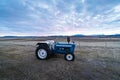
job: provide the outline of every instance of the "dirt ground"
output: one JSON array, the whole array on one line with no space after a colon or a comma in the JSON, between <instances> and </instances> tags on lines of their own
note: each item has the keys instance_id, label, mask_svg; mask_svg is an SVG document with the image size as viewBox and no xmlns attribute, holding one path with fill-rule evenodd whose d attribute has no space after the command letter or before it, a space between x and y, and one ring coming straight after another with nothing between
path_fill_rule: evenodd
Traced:
<instances>
[{"instance_id":1,"label":"dirt ground","mask_svg":"<svg viewBox=\"0 0 120 80\"><path fill-rule=\"evenodd\" d=\"M64 60L64 55L55 55L50 58L51 59L45 60L38 60L35 55L36 43L40 41L28 40L8 40L0 39L0 80L120 80L120 41L96 41L91 40L87 41L76 39L78 40L75 40L76 45L75 52L75 61L71 62L67 61Z\"/></svg>"}]
</instances>

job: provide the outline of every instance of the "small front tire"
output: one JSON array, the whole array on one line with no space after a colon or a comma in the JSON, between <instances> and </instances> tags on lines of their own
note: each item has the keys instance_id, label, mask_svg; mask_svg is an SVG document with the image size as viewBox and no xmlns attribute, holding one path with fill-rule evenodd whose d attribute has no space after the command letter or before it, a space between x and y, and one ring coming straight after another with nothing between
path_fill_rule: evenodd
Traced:
<instances>
[{"instance_id":1,"label":"small front tire","mask_svg":"<svg viewBox=\"0 0 120 80\"><path fill-rule=\"evenodd\" d=\"M65 54L65 60L70 61L74 61L75 57L74 54Z\"/></svg>"}]
</instances>

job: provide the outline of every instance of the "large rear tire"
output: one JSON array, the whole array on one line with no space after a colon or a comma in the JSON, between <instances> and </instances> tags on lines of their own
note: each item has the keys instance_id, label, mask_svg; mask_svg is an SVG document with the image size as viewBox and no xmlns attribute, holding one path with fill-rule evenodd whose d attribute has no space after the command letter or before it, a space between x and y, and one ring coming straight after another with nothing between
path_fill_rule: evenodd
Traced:
<instances>
[{"instance_id":1,"label":"large rear tire","mask_svg":"<svg viewBox=\"0 0 120 80\"><path fill-rule=\"evenodd\" d=\"M45 60L48 59L49 55L50 55L50 51L49 47L44 45L39 45L41 46L38 46L35 53L37 58L41 60Z\"/></svg>"},{"instance_id":2,"label":"large rear tire","mask_svg":"<svg viewBox=\"0 0 120 80\"><path fill-rule=\"evenodd\" d=\"M70 61L74 61L75 57L74 54L65 54L65 57L64 55L65 60Z\"/></svg>"}]
</instances>

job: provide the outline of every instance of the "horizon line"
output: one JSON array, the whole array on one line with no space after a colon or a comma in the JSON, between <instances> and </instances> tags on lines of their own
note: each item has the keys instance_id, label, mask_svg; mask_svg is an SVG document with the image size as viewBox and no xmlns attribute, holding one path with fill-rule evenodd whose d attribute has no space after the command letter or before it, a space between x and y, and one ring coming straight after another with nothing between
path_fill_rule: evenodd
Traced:
<instances>
[{"instance_id":1,"label":"horizon line","mask_svg":"<svg viewBox=\"0 0 120 80\"><path fill-rule=\"evenodd\" d=\"M103 35L103 36L116 35L120 35L120 34L88 34L90 35L82 34L75 34L73 35L47 35L45 36L46 35L42 36L38 35L40 36L32 35L5 35L1 36L0 34L0 37L11 37L9 36L14 37L44 37L57 36L98 36Z\"/></svg>"}]
</instances>

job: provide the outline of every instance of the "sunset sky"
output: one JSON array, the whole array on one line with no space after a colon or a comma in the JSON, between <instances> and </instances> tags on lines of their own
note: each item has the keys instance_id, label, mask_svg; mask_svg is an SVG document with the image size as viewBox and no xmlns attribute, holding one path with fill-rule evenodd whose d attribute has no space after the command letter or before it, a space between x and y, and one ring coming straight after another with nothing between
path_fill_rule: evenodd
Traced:
<instances>
[{"instance_id":1,"label":"sunset sky","mask_svg":"<svg viewBox=\"0 0 120 80\"><path fill-rule=\"evenodd\" d=\"M7 35L15 36L40 36L59 35L67 35L82 34L86 35L97 34L120 34L120 0L0 0L0 36L9 36Z\"/></svg>"}]
</instances>

